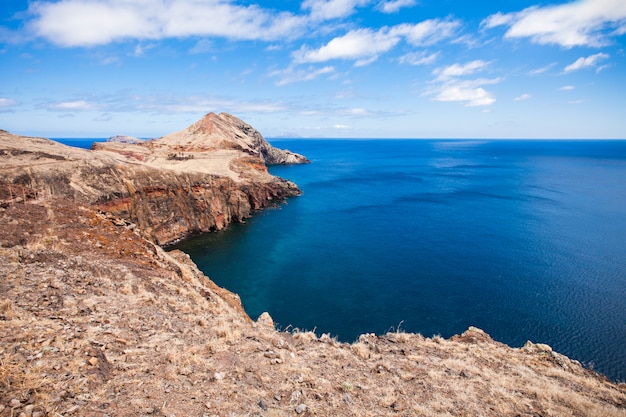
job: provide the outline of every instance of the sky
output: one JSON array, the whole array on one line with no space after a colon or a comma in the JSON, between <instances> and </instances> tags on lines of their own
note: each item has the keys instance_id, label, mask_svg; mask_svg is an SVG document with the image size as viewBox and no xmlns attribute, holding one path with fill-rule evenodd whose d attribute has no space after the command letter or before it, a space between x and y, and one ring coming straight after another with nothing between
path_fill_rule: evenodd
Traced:
<instances>
[{"instance_id":1,"label":"sky","mask_svg":"<svg viewBox=\"0 0 626 417\"><path fill-rule=\"evenodd\" d=\"M122 134L145 138L159 137L182 129L209 112L228 112L249 123L267 137L367 138L626 138L626 0L513 0L494 2L471 0L35 0L0 0L0 128L17 134L58 138L96 138Z\"/></svg>"}]
</instances>

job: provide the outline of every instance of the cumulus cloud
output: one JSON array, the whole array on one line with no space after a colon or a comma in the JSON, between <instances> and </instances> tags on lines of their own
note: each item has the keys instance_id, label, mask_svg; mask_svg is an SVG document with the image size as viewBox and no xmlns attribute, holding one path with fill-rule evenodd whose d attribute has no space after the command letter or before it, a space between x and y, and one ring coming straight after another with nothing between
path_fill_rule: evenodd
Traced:
<instances>
[{"instance_id":1,"label":"cumulus cloud","mask_svg":"<svg viewBox=\"0 0 626 417\"><path fill-rule=\"evenodd\" d=\"M502 80L499 78L487 79L489 78L466 79L462 78L469 75L473 75L484 70L489 66L489 62L481 60L476 60L463 64L455 64L448 66L435 69L432 74L436 76L433 82L439 84L423 94L434 96L434 101L449 102L464 102L466 106L487 106L493 104L496 100L492 93L483 88L484 86L498 83Z\"/></svg>"},{"instance_id":2,"label":"cumulus cloud","mask_svg":"<svg viewBox=\"0 0 626 417\"><path fill-rule=\"evenodd\" d=\"M336 37L323 46L317 49L311 49L305 46L293 54L294 60L299 63L316 62L323 62L335 59L355 60L357 65L366 65L376 60L379 55L390 50L403 40L414 46L429 45L435 43L453 35L460 22L454 21L434 19L414 24L403 24L391 27L384 27L378 30L373 30L368 28L353 30L342 36Z\"/></svg>"},{"instance_id":3,"label":"cumulus cloud","mask_svg":"<svg viewBox=\"0 0 626 417\"><path fill-rule=\"evenodd\" d=\"M353 14L356 8L368 4L370 0L305 0L301 6L303 10L308 10L312 19L317 20L326 20L345 17Z\"/></svg>"},{"instance_id":4,"label":"cumulus cloud","mask_svg":"<svg viewBox=\"0 0 626 417\"><path fill-rule=\"evenodd\" d=\"M482 88L465 88L461 85L455 85L444 88L437 96L436 101L457 101L466 102L468 106L480 106L489 105L495 102L495 98L492 95Z\"/></svg>"},{"instance_id":5,"label":"cumulus cloud","mask_svg":"<svg viewBox=\"0 0 626 417\"><path fill-rule=\"evenodd\" d=\"M378 4L377 8L384 13L397 13L401 8L414 6L417 2L414 0L393 0L389 1L382 1Z\"/></svg>"},{"instance_id":6,"label":"cumulus cloud","mask_svg":"<svg viewBox=\"0 0 626 417\"><path fill-rule=\"evenodd\" d=\"M490 28L501 26L509 26L505 38L529 38L534 42L540 44L555 44L567 48L578 46L589 46L596 47L605 45L610 42L610 37L626 33L626 2L622 0L582 0L559 5L540 7L534 6L515 13L497 13L488 17L481 23L481 27Z\"/></svg>"},{"instance_id":7,"label":"cumulus cloud","mask_svg":"<svg viewBox=\"0 0 626 417\"><path fill-rule=\"evenodd\" d=\"M609 58L609 55L604 53L600 53L592 55L586 57L582 57L578 58L575 62L565 67L564 71L567 72L575 71L580 69L596 67L598 62Z\"/></svg>"},{"instance_id":8,"label":"cumulus cloud","mask_svg":"<svg viewBox=\"0 0 626 417\"><path fill-rule=\"evenodd\" d=\"M493 94L481 87L484 85L499 83L500 79L478 79L476 80L454 80L443 84L435 98L436 101L448 102L451 101L465 102L465 106L487 106L493 104L496 100Z\"/></svg>"},{"instance_id":9,"label":"cumulus cloud","mask_svg":"<svg viewBox=\"0 0 626 417\"><path fill-rule=\"evenodd\" d=\"M156 0L61 0L53 3L41 1L34 2L28 10L34 19L30 22L30 29L38 36L43 37L60 46L95 46L128 39L155 40L170 37L214 36L240 40L272 40L295 36L303 27L304 17L285 12L277 13L253 5L245 6L234 4L227 0L182 0L178 1Z\"/></svg>"},{"instance_id":10,"label":"cumulus cloud","mask_svg":"<svg viewBox=\"0 0 626 417\"><path fill-rule=\"evenodd\" d=\"M558 89L561 91L570 91L575 89L575 87L571 85L567 85L566 86L562 86L562 87Z\"/></svg>"},{"instance_id":11,"label":"cumulus cloud","mask_svg":"<svg viewBox=\"0 0 626 417\"><path fill-rule=\"evenodd\" d=\"M533 96L529 95L531 94L525 93L518 96L513 99L515 101L524 101L528 100Z\"/></svg>"},{"instance_id":12,"label":"cumulus cloud","mask_svg":"<svg viewBox=\"0 0 626 417\"><path fill-rule=\"evenodd\" d=\"M317 49L312 50L304 47L294 53L294 57L295 61L300 63L311 62L323 62L335 59L361 60L367 60L376 59L380 53L386 52L395 46L402 39L390 33L388 29L382 29L378 31L374 31L370 29L359 29L351 31L344 35L333 39L325 45Z\"/></svg>"}]
</instances>

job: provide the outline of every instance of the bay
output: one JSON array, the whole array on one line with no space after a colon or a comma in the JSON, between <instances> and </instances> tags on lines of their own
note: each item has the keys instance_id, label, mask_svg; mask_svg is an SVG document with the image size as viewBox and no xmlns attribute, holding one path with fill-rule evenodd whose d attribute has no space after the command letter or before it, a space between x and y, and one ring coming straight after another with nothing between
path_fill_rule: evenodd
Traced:
<instances>
[{"instance_id":1,"label":"bay","mask_svg":"<svg viewBox=\"0 0 626 417\"><path fill-rule=\"evenodd\" d=\"M246 310L253 319L267 310L281 329L296 328L330 334L343 341L353 341L362 333L383 333L395 329L447 337L477 325L495 339L516 347L530 340L551 345L555 349L617 380L626 380L626 158L626 141L344 140L297 140L273 140L273 145L307 155L313 163L306 165L271 167L271 173L297 182L304 194L274 208L256 214L244 224L236 224L225 231L200 236L179 245L213 281L240 295Z\"/></svg>"},{"instance_id":2,"label":"bay","mask_svg":"<svg viewBox=\"0 0 626 417\"><path fill-rule=\"evenodd\" d=\"M312 329L350 342L365 332L381 333L396 329L448 337L473 325L487 330L495 339L519 347L527 340L549 344L556 350L578 360L615 380L626 381L626 186L626 141L336 140L297 140L273 140L274 145L305 154L313 161L312 165L271 167L272 173L295 181L305 193L283 205L256 214L244 224L235 224L225 231L202 236L179 244L215 282L241 295L246 310L253 318L268 310L281 328ZM60 138L59 142L88 149L98 138Z\"/></svg>"}]
</instances>

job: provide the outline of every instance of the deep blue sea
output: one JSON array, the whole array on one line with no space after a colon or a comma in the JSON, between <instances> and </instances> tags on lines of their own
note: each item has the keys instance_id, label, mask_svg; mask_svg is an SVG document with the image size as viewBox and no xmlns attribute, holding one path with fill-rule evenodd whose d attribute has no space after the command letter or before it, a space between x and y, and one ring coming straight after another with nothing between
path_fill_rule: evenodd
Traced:
<instances>
[{"instance_id":1,"label":"deep blue sea","mask_svg":"<svg viewBox=\"0 0 626 417\"><path fill-rule=\"evenodd\" d=\"M236 224L224 231L201 236L178 245L218 284L240 295L248 315L254 318L267 310L281 328L296 328L330 334L344 341L354 341L360 333L373 332L379 334L395 329L447 337L477 325L497 340L516 347L530 341L547 344L616 380L626 381L626 141L338 140L297 140L272 140L273 145L306 155L313 163L305 165L271 167L271 173L297 182L304 194L256 214L244 224Z\"/></svg>"}]
</instances>

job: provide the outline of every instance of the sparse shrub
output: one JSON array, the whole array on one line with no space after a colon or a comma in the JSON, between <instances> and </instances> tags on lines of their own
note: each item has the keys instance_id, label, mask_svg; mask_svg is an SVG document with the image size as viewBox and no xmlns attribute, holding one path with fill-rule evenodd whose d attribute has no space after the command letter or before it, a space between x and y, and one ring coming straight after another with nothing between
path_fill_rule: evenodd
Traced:
<instances>
[{"instance_id":1,"label":"sparse shrub","mask_svg":"<svg viewBox=\"0 0 626 417\"><path fill-rule=\"evenodd\" d=\"M194 159L194 155L188 155L176 153L171 153L167 155L167 159L170 160L184 161L187 160Z\"/></svg>"}]
</instances>

